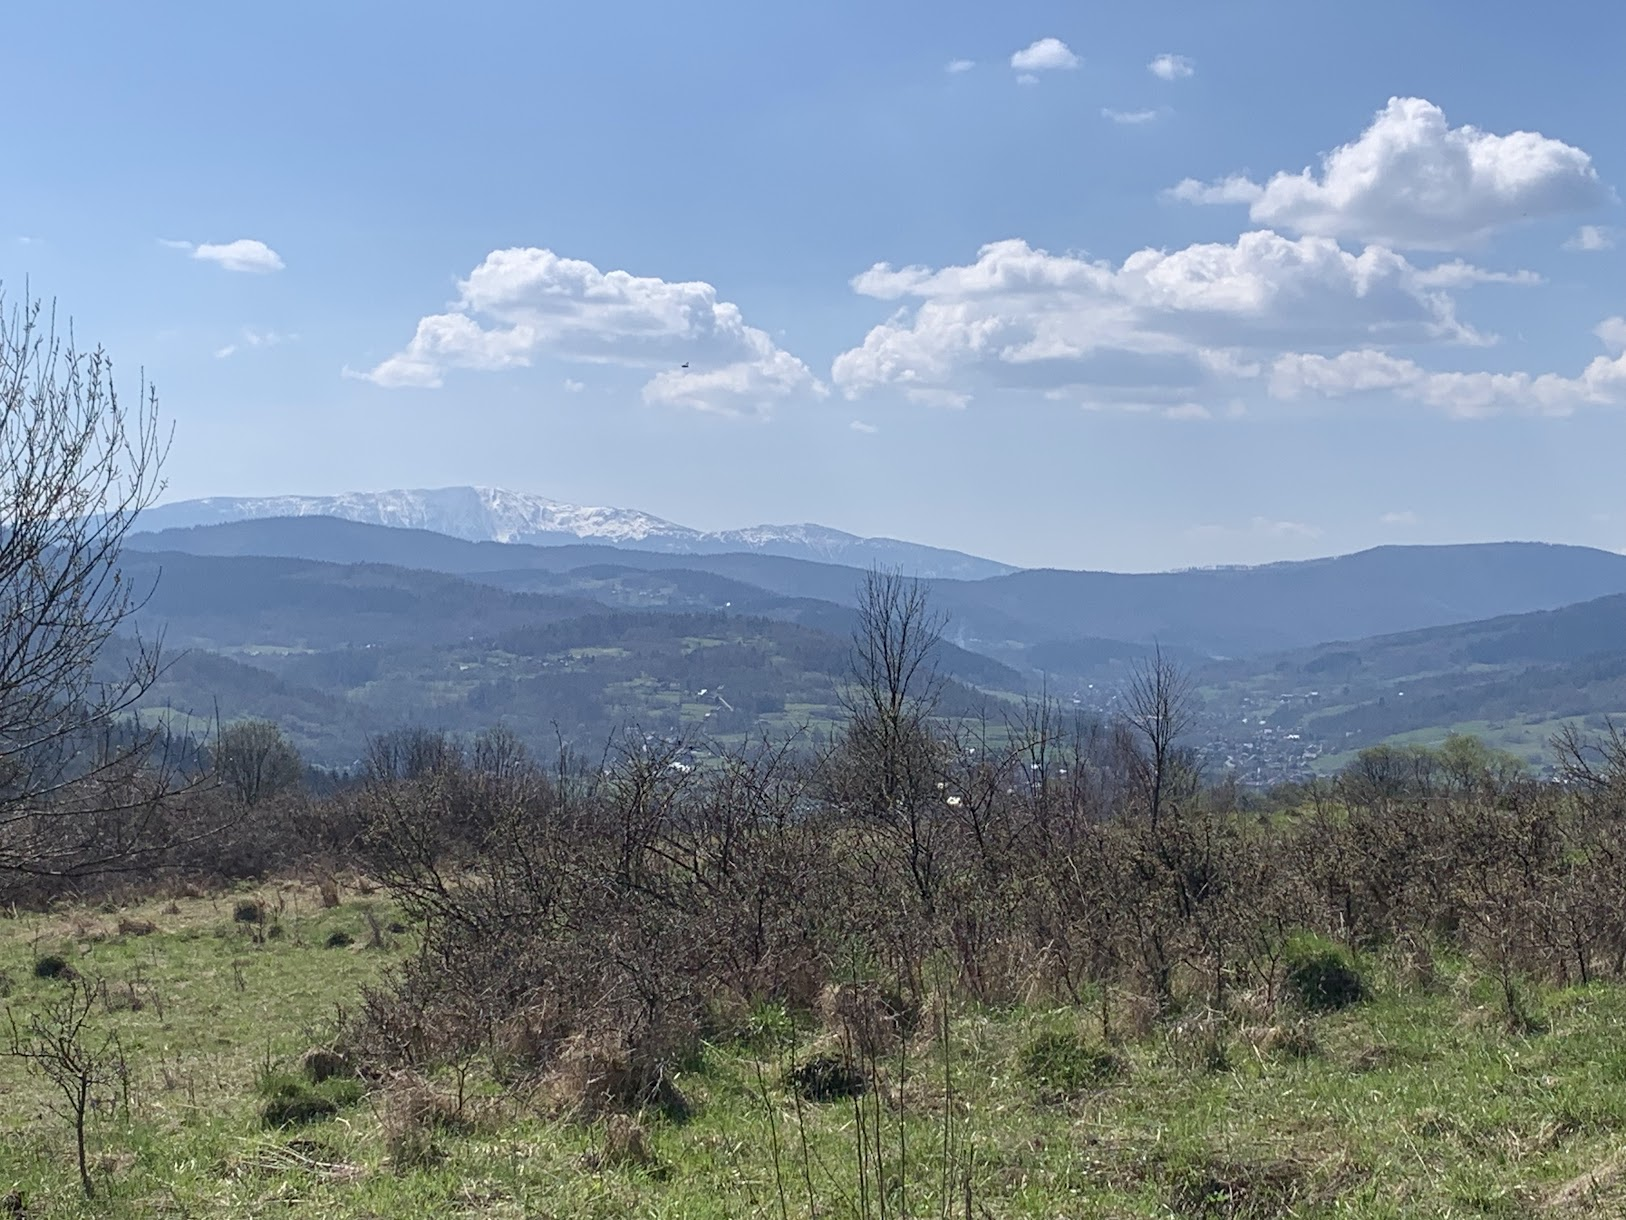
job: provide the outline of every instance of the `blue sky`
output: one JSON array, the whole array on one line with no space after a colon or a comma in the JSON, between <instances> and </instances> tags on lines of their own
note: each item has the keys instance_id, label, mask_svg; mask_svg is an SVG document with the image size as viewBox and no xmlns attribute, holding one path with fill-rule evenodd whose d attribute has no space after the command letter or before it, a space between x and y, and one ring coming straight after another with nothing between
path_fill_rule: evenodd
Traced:
<instances>
[{"instance_id":1,"label":"blue sky","mask_svg":"<svg viewBox=\"0 0 1626 1220\"><path fill-rule=\"evenodd\" d=\"M0 70L16 106L0 213L0 283L51 297L130 374L146 369L176 430L167 498L481 483L644 510L703 529L806 519L1039 565L1132 569L1297 558L1388 542L1536 538L1626 549L1626 206L1626 117L1619 77L1626 7L1616 4L977 3L770 5L284 4L273 6L33 6L9 17Z\"/></svg>"}]
</instances>

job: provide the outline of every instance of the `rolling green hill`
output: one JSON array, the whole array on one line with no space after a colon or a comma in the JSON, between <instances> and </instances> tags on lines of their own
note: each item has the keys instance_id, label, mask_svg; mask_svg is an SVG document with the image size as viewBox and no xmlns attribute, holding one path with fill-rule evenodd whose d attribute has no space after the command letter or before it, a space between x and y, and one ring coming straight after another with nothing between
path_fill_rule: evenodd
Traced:
<instances>
[{"instance_id":1,"label":"rolling green hill","mask_svg":"<svg viewBox=\"0 0 1626 1220\"><path fill-rule=\"evenodd\" d=\"M137 618L144 635L163 637L171 663L141 706L205 730L215 720L267 717L281 723L311 762L346 767L361 757L368 735L407 724L470 733L502 723L539 747L560 734L583 748L599 745L615 730L634 723L649 733L736 738L761 731L830 730L842 715L840 686L847 672L853 611L830 603L800 603L744 590L780 617L708 609L709 598L735 589L715 576L685 572L676 583L636 569L594 568L576 580L569 595L509 591L468 579L419 569L244 556L224 557L145 553L128 555L124 570L140 587L154 590ZM980 709L984 691L1010 696L1025 689L1024 677L993 659L945 643L940 652L945 714ZM628 609L645 595L661 609ZM585 588L616 604L580 595ZM704 597L684 597L701 585Z\"/></svg>"}]
</instances>

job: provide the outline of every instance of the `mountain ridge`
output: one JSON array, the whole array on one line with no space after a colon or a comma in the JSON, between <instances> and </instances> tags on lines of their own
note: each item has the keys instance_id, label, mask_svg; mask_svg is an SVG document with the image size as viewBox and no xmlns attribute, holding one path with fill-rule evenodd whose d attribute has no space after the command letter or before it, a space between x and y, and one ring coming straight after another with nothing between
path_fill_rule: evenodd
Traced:
<instances>
[{"instance_id":1,"label":"mountain ridge","mask_svg":"<svg viewBox=\"0 0 1626 1220\"><path fill-rule=\"evenodd\" d=\"M1028 647L1092 639L1188 647L1210 657L1257 655L1323 643L1552 608L1626 591L1626 555L1560 544L1491 543L1375 548L1345 556L1245 569L1152 574L1027 570L979 580L932 580L932 604L946 615L949 640L1017 665ZM469 575L498 586L539 587L525 572L560 573L603 563L655 571L684 568L755 586L784 598L815 599L851 607L865 573L853 567L757 552L686 556L599 545L542 546L464 541L431 532L395 529L325 518L255 520L134 536L132 547L209 554L259 554L345 563L376 562Z\"/></svg>"},{"instance_id":2,"label":"mountain ridge","mask_svg":"<svg viewBox=\"0 0 1626 1220\"><path fill-rule=\"evenodd\" d=\"M762 553L856 566L895 566L921 577L975 579L1017 571L1014 566L961 552L884 537L863 537L813 523L769 524L722 531L700 531L639 510L573 505L532 494L481 485L428 489L404 489L319 496L214 497L177 501L152 507L142 514L137 528L148 532L269 518L328 517L391 528L421 529L465 540L540 545L587 543L671 554Z\"/></svg>"}]
</instances>

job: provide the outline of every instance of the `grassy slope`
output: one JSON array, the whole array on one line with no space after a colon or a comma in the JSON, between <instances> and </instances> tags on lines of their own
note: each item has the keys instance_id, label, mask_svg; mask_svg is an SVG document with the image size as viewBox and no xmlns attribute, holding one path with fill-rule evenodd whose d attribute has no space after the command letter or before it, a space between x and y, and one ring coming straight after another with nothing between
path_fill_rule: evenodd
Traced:
<instances>
[{"instance_id":1,"label":"grassy slope","mask_svg":"<svg viewBox=\"0 0 1626 1220\"><path fill-rule=\"evenodd\" d=\"M1064 1010L966 1011L952 1025L950 1075L957 1101L944 1107L940 1047L917 1045L915 1063L883 1065L889 1101L902 1100L912 1214L936 1216L943 1113L973 1154L978 1214L1001 1217L1619 1215L1621 1150L1626 1145L1626 1049L1618 1041L1626 989L1573 989L1544 996L1545 1033L1510 1035L1496 1016L1495 987L1459 969L1442 969L1436 986L1402 988L1381 969L1378 999L1313 1023L1319 1050L1305 1059L1270 1050L1268 1038L1233 1036L1217 1070L1196 1037L1163 1031L1125 1043L1120 1081L1066 1099L1042 1098L1017 1070L1018 1052L1040 1030L1091 1030L1089 1015ZM312 890L265 890L287 935L256 944L226 898L152 902L134 912L160 925L153 935L100 938L116 915L84 912L0 920L0 965L13 981L8 1003L24 1012L55 984L32 978L38 952L65 952L84 972L136 983L141 1009L96 1015L121 1030L133 1072L133 1116L100 1118L92 1131L105 1198L92 1207L78 1200L67 1129L43 1108L44 1093L14 1062L0 1061L0 1190L25 1189L36 1215L678 1217L807 1215L803 1133L821 1215L854 1215L854 1111L849 1102L797 1107L777 1082L786 1051L738 1042L709 1048L678 1080L697 1112L687 1124L650 1127L657 1166L590 1171L582 1163L601 1143L598 1129L547 1118L548 1107L533 1097L507 1102L500 1120L442 1140L448 1158L435 1168L397 1174L386 1164L379 1111L370 1101L296 1131L264 1132L256 1120L255 1076L331 1033L337 1010L409 948L361 949L366 927L358 901L322 911ZM887 1162L896 1167L899 1108L887 1106ZM334 928L357 935L357 947L321 946ZM778 1175L772 1150L776 1134L783 1151Z\"/></svg>"}]
</instances>

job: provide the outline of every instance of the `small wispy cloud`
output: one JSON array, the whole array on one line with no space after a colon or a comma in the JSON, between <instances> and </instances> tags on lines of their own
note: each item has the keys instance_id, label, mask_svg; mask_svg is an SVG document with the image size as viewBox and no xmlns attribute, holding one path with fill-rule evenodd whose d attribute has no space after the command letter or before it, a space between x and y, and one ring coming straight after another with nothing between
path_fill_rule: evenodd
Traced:
<instances>
[{"instance_id":1,"label":"small wispy cloud","mask_svg":"<svg viewBox=\"0 0 1626 1220\"><path fill-rule=\"evenodd\" d=\"M1101 111L1102 117L1121 125L1140 125L1155 121L1159 116L1161 112L1155 109L1125 111L1104 107Z\"/></svg>"},{"instance_id":2,"label":"small wispy cloud","mask_svg":"<svg viewBox=\"0 0 1626 1220\"><path fill-rule=\"evenodd\" d=\"M1198 525L1186 531L1188 537L1206 540L1224 540L1248 537L1309 541L1318 538L1322 535L1321 529L1311 524L1292 520L1278 520L1262 516L1255 516L1245 526L1214 524Z\"/></svg>"},{"instance_id":3,"label":"small wispy cloud","mask_svg":"<svg viewBox=\"0 0 1626 1220\"><path fill-rule=\"evenodd\" d=\"M1042 71L1077 69L1081 61L1062 39L1047 37L1038 40L1012 55L1010 62L1012 68L1020 72L1030 73Z\"/></svg>"},{"instance_id":4,"label":"small wispy cloud","mask_svg":"<svg viewBox=\"0 0 1626 1220\"><path fill-rule=\"evenodd\" d=\"M876 434L879 430L877 426L864 421L855 419L849 424L849 428L853 431L864 434Z\"/></svg>"},{"instance_id":5,"label":"small wispy cloud","mask_svg":"<svg viewBox=\"0 0 1626 1220\"><path fill-rule=\"evenodd\" d=\"M297 339L297 335L269 330L260 330L246 327L241 330L239 340L222 347L215 352L216 358L225 359L241 351L279 346Z\"/></svg>"},{"instance_id":6,"label":"small wispy cloud","mask_svg":"<svg viewBox=\"0 0 1626 1220\"><path fill-rule=\"evenodd\" d=\"M1572 237L1563 243L1564 250L1591 252L1609 250L1615 247L1616 230L1605 226L1593 225L1582 225Z\"/></svg>"},{"instance_id":7,"label":"small wispy cloud","mask_svg":"<svg viewBox=\"0 0 1626 1220\"><path fill-rule=\"evenodd\" d=\"M1390 527L1408 527L1415 526L1418 522L1418 517L1416 513L1410 510L1397 510L1384 513L1380 518L1380 524Z\"/></svg>"},{"instance_id":8,"label":"small wispy cloud","mask_svg":"<svg viewBox=\"0 0 1626 1220\"><path fill-rule=\"evenodd\" d=\"M286 266L280 255L262 241L244 238L225 243L209 243L195 244L191 242L171 239L159 239L161 245L173 249L188 251L193 259L214 263L227 271L249 273L268 273L282 270Z\"/></svg>"},{"instance_id":9,"label":"small wispy cloud","mask_svg":"<svg viewBox=\"0 0 1626 1220\"><path fill-rule=\"evenodd\" d=\"M581 392L585 387L583 381L568 378L563 381L563 388L568 392L573 394Z\"/></svg>"},{"instance_id":10,"label":"small wispy cloud","mask_svg":"<svg viewBox=\"0 0 1626 1220\"><path fill-rule=\"evenodd\" d=\"M945 67L945 71L950 74L960 74L972 70L975 66L975 61L969 59L959 58L950 61Z\"/></svg>"},{"instance_id":11,"label":"small wispy cloud","mask_svg":"<svg viewBox=\"0 0 1626 1220\"><path fill-rule=\"evenodd\" d=\"M1039 78L1035 75L1031 73L1021 73L1016 78L1016 82L1021 85L1030 86L1038 84Z\"/></svg>"},{"instance_id":12,"label":"small wispy cloud","mask_svg":"<svg viewBox=\"0 0 1626 1220\"><path fill-rule=\"evenodd\" d=\"M1320 528L1310 524L1291 520L1273 520L1262 517L1254 517L1251 523L1252 531L1272 537L1283 538L1313 539L1321 536L1322 532Z\"/></svg>"},{"instance_id":13,"label":"small wispy cloud","mask_svg":"<svg viewBox=\"0 0 1626 1220\"><path fill-rule=\"evenodd\" d=\"M1181 202L1200 204L1254 204L1261 196L1264 190L1243 175L1232 175L1215 183L1205 183L1189 177L1161 192L1161 198Z\"/></svg>"},{"instance_id":14,"label":"small wispy cloud","mask_svg":"<svg viewBox=\"0 0 1626 1220\"><path fill-rule=\"evenodd\" d=\"M1189 58L1182 55L1164 53L1157 56L1147 64L1147 68L1153 75L1167 81L1191 77L1195 72L1195 63Z\"/></svg>"},{"instance_id":15,"label":"small wispy cloud","mask_svg":"<svg viewBox=\"0 0 1626 1220\"><path fill-rule=\"evenodd\" d=\"M1198 403L1185 403L1166 408L1163 412L1164 417L1173 420L1199 421L1213 419L1212 412L1206 407Z\"/></svg>"}]
</instances>

